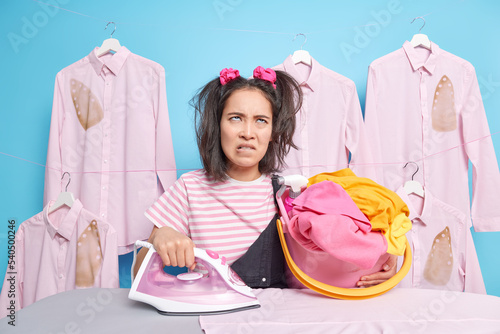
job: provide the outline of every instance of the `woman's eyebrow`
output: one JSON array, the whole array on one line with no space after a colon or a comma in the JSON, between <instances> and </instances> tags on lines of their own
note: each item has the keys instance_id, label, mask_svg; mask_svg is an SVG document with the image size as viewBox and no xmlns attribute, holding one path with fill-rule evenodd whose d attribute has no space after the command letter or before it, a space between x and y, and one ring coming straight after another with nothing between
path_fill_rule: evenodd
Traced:
<instances>
[{"instance_id":1,"label":"woman's eyebrow","mask_svg":"<svg viewBox=\"0 0 500 334\"><path fill-rule=\"evenodd\" d=\"M258 118L263 118L270 119L271 117L267 115L261 114L263 115L256 115L253 117Z\"/></svg>"},{"instance_id":2,"label":"woman's eyebrow","mask_svg":"<svg viewBox=\"0 0 500 334\"><path fill-rule=\"evenodd\" d=\"M241 112L234 111L232 112L228 112L227 115L230 116L235 116L233 115L240 116L244 116L245 114Z\"/></svg>"}]
</instances>

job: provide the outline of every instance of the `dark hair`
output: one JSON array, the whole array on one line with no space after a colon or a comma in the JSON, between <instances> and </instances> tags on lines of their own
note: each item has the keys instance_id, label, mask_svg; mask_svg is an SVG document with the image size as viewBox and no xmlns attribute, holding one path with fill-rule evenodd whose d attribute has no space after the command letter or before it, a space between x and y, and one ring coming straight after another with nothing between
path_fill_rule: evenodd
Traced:
<instances>
[{"instance_id":1,"label":"dark hair","mask_svg":"<svg viewBox=\"0 0 500 334\"><path fill-rule=\"evenodd\" d=\"M280 171L285 165L284 159L291 147L298 148L293 142L293 136L295 129L295 115L300 110L302 103L302 93L298 82L284 71L276 71L276 90L270 82L255 78L246 79L240 76L222 86L219 77L215 78L199 90L197 94L192 98L191 103L195 110L195 128L200 155L205 171L216 180L224 180L227 176L227 159L222 149L220 125L222 113L229 97L233 92L244 89L253 89L261 91L272 106L272 138L265 155L259 163L259 172L268 174Z\"/></svg>"}]
</instances>

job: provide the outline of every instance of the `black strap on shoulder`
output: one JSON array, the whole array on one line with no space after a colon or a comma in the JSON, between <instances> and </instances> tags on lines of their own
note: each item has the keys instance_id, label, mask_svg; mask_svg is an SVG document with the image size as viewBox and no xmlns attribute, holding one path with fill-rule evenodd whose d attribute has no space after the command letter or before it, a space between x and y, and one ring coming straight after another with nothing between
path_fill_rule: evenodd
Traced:
<instances>
[{"instance_id":1,"label":"black strap on shoulder","mask_svg":"<svg viewBox=\"0 0 500 334\"><path fill-rule=\"evenodd\" d=\"M266 228L257 239L249 248L246 253L233 263L231 267L250 288L287 288L285 273L285 261L284 256L279 239L276 222L280 214L276 214ZM276 194L280 187L278 183L278 175L272 175L272 181L275 203L277 207Z\"/></svg>"}]
</instances>

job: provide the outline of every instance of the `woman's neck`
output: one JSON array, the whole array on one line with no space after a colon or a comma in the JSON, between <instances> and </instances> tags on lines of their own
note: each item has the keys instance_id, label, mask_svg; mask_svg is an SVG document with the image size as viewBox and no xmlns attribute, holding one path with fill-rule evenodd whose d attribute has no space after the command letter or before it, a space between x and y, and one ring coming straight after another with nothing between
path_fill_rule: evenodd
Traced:
<instances>
[{"instance_id":1,"label":"woman's neck","mask_svg":"<svg viewBox=\"0 0 500 334\"><path fill-rule=\"evenodd\" d=\"M233 168L227 171L227 175L234 180L246 182L253 181L259 178L262 174L258 169L254 170L241 169L237 168Z\"/></svg>"}]
</instances>

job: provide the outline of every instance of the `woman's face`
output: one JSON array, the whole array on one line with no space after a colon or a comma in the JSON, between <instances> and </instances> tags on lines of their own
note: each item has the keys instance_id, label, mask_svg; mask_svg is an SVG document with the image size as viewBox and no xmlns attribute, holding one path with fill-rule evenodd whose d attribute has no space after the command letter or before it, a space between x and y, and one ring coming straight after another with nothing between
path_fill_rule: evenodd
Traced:
<instances>
[{"instance_id":1,"label":"woman's face","mask_svg":"<svg viewBox=\"0 0 500 334\"><path fill-rule=\"evenodd\" d=\"M271 104L259 90L251 89L242 89L233 92L227 100L223 111L220 125L221 131L221 145L224 153L227 159L228 167L227 173L229 177L242 181L249 181L257 179L261 174L259 170L259 162L266 154L272 134L272 108Z\"/></svg>"}]
</instances>

